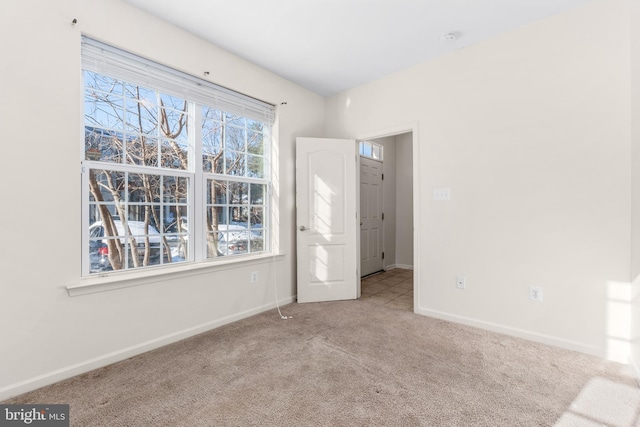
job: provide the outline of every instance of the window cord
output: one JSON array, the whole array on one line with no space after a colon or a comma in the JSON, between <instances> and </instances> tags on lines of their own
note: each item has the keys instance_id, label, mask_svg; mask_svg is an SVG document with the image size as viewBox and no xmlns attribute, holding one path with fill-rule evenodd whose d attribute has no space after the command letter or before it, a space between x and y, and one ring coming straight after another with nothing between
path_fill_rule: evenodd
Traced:
<instances>
[{"instance_id":1,"label":"window cord","mask_svg":"<svg viewBox=\"0 0 640 427\"><path fill-rule=\"evenodd\" d=\"M279 302L278 303L277 282L277 278L275 260L275 254L272 258L272 268L274 280L275 300L277 310L280 316L281 320L285 320L293 318L293 316L287 316L283 315L280 309Z\"/></svg>"},{"instance_id":2,"label":"window cord","mask_svg":"<svg viewBox=\"0 0 640 427\"><path fill-rule=\"evenodd\" d=\"M272 260L271 265L273 273L274 288L275 300L276 307L281 320L285 320L293 318L293 316L287 316L283 315L280 309L278 298L277 285L278 287L277 280L276 255L272 253ZM267 187L268 195L269 203L273 203L273 184L270 180ZM270 248L273 250L273 247Z\"/></svg>"}]
</instances>

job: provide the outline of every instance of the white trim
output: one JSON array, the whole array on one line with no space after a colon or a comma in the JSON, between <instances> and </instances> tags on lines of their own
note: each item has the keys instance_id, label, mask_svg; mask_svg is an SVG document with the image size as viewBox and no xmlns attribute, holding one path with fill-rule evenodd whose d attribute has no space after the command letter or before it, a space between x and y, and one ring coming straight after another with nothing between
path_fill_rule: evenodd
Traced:
<instances>
[{"instance_id":1,"label":"white trim","mask_svg":"<svg viewBox=\"0 0 640 427\"><path fill-rule=\"evenodd\" d=\"M207 261L195 263L191 262L154 267L138 271L117 271L81 278L78 283L67 285L66 289L70 297L88 294L159 282L231 269L243 267L248 264L255 265L283 259L285 254L269 254L226 257L218 261Z\"/></svg>"},{"instance_id":2,"label":"white trim","mask_svg":"<svg viewBox=\"0 0 640 427\"><path fill-rule=\"evenodd\" d=\"M544 344L562 348L604 358L607 356L603 349L587 345L577 342L556 337L501 325L493 323L439 311L417 307L414 311L418 314L469 326L498 333Z\"/></svg>"},{"instance_id":3,"label":"white trim","mask_svg":"<svg viewBox=\"0 0 640 427\"><path fill-rule=\"evenodd\" d=\"M390 265L385 267L385 271L396 269L414 270L414 268L412 265L398 264L392 264Z\"/></svg>"},{"instance_id":4,"label":"white trim","mask_svg":"<svg viewBox=\"0 0 640 427\"><path fill-rule=\"evenodd\" d=\"M154 339L69 366L34 377L27 380L0 388L0 401L76 376L129 358L191 337L199 334L242 319L276 308L276 302L274 302L193 327ZM280 306L295 302L296 295L282 299L277 302Z\"/></svg>"},{"instance_id":5,"label":"white trim","mask_svg":"<svg viewBox=\"0 0 640 427\"><path fill-rule=\"evenodd\" d=\"M384 267L385 272L386 271L389 271L395 269L413 270L414 269L413 266L409 265L401 264L391 264L389 265Z\"/></svg>"},{"instance_id":6,"label":"white trim","mask_svg":"<svg viewBox=\"0 0 640 427\"><path fill-rule=\"evenodd\" d=\"M640 368L638 364L636 362L633 357L633 355L629 355L628 363L632 370L635 376L636 381L639 387L640 387Z\"/></svg>"}]
</instances>

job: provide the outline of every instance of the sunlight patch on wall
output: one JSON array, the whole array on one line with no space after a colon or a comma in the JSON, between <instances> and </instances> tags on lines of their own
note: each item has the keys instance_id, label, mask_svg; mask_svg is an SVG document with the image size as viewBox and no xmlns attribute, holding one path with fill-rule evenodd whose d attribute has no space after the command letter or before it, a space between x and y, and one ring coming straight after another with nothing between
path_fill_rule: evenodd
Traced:
<instances>
[{"instance_id":1,"label":"sunlight patch on wall","mask_svg":"<svg viewBox=\"0 0 640 427\"><path fill-rule=\"evenodd\" d=\"M611 281L607 283L606 308L606 355L607 359L623 363L628 363L630 352L631 328L631 284L624 282L615 282Z\"/></svg>"}]
</instances>

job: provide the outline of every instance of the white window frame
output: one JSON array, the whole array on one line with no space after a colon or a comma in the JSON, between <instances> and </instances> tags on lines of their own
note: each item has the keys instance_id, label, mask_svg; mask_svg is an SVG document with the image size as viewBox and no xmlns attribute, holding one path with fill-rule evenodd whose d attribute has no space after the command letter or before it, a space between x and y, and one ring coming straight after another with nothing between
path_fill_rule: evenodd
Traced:
<instances>
[{"instance_id":1,"label":"white window frame","mask_svg":"<svg viewBox=\"0 0 640 427\"><path fill-rule=\"evenodd\" d=\"M84 136L81 143L82 239L82 258L81 277L92 278L115 275L131 275L156 269L168 272L192 269L196 263L211 265L227 265L231 262L244 262L255 254L271 255L273 250L271 239L273 223L271 219L272 201L272 171L270 162L271 146L271 129L274 120L275 108L272 104L266 103L161 65L86 37L82 38L82 71L91 71L122 81L140 85L159 92L181 97L188 101L189 149L188 170L141 166L124 163L106 162L86 159ZM99 169L148 174L187 177L190 181L188 201L189 209L189 224L188 259L183 262L124 269L105 273L90 273L89 248L90 203L89 198L89 169ZM264 185L263 202L262 234L264 241L262 251L244 254L208 257L206 243L206 218L207 182L211 179ZM264 123L262 154L263 166L263 177L238 176L203 171L202 151L202 109L205 106ZM247 150L248 127L245 125L245 159L251 154ZM83 136L85 126L83 118ZM249 199L248 207L252 206Z\"/></svg>"}]
</instances>

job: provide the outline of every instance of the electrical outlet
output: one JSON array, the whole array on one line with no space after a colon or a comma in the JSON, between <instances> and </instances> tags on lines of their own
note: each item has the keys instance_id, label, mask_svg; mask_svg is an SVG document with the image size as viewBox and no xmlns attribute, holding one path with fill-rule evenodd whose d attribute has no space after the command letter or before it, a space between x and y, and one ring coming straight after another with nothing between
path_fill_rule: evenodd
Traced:
<instances>
[{"instance_id":1,"label":"electrical outlet","mask_svg":"<svg viewBox=\"0 0 640 427\"><path fill-rule=\"evenodd\" d=\"M529 300L534 301L542 303L543 301L543 289L542 287L534 286L529 286Z\"/></svg>"},{"instance_id":2,"label":"electrical outlet","mask_svg":"<svg viewBox=\"0 0 640 427\"><path fill-rule=\"evenodd\" d=\"M462 276L457 276L456 279L456 287L459 289L463 289L463 291L466 287L466 278Z\"/></svg>"},{"instance_id":3,"label":"electrical outlet","mask_svg":"<svg viewBox=\"0 0 640 427\"><path fill-rule=\"evenodd\" d=\"M434 200L437 201L447 201L451 199L450 189L448 188L443 188L439 189L435 189L433 193L434 193Z\"/></svg>"},{"instance_id":4,"label":"electrical outlet","mask_svg":"<svg viewBox=\"0 0 640 427\"><path fill-rule=\"evenodd\" d=\"M250 279L251 283L256 283L258 279L258 273L257 271L253 271L252 273L251 271Z\"/></svg>"}]
</instances>

